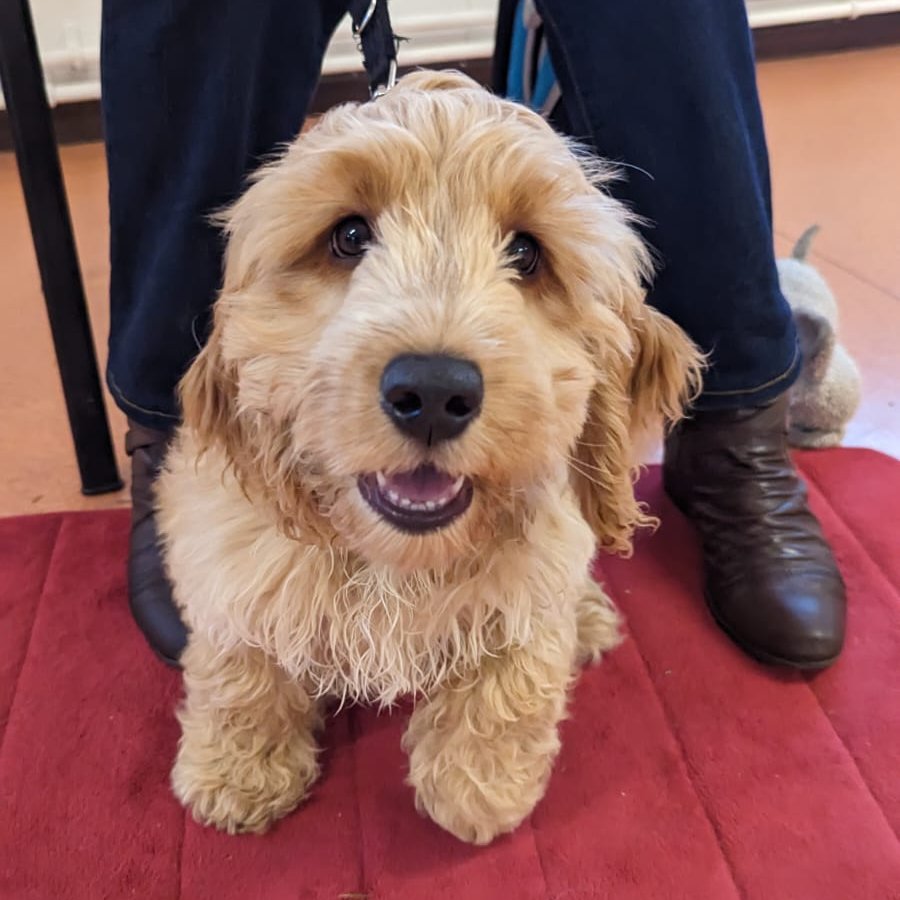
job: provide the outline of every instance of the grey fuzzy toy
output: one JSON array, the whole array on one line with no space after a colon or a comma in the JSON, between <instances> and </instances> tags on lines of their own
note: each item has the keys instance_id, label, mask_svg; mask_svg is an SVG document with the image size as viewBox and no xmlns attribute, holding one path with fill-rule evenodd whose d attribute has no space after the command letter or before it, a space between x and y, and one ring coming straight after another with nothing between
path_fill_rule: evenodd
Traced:
<instances>
[{"instance_id":1,"label":"grey fuzzy toy","mask_svg":"<svg viewBox=\"0 0 900 900\"><path fill-rule=\"evenodd\" d=\"M796 447L818 448L836 446L842 441L847 423L858 407L860 399L860 376L855 363L837 339L838 311L836 300L821 274L807 260L809 246L819 227L814 225L802 235L789 258L778 260L777 264L782 292L792 309L797 327L803 359L801 374L790 391L789 442Z\"/></svg>"}]
</instances>

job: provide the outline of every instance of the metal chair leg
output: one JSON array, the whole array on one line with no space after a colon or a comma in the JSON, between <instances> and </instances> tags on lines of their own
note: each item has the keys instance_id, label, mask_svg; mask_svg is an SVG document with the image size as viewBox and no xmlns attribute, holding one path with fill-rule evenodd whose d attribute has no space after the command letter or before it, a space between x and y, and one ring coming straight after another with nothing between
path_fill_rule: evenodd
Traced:
<instances>
[{"instance_id":1,"label":"metal chair leg","mask_svg":"<svg viewBox=\"0 0 900 900\"><path fill-rule=\"evenodd\" d=\"M28 0L3 0L0 4L0 74L55 350L84 494L98 494L117 490L123 486L116 464L103 397L56 142Z\"/></svg>"}]
</instances>

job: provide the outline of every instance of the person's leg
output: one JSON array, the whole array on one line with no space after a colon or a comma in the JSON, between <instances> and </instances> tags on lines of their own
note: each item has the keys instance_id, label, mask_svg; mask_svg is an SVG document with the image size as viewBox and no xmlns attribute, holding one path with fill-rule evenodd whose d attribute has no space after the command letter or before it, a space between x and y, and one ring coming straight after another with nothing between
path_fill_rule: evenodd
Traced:
<instances>
[{"instance_id":1,"label":"person's leg","mask_svg":"<svg viewBox=\"0 0 900 900\"><path fill-rule=\"evenodd\" d=\"M648 222L643 232L661 262L649 300L680 324L710 357L711 366L697 408L731 408L770 400L787 388L798 371L797 343L790 311L779 291L771 235L768 162L756 89L752 49L743 0L686 0L678 4L660 4L647 0L537 0L564 101L555 118L559 127L591 143L600 155L623 165L625 178L612 189Z\"/></svg>"},{"instance_id":2,"label":"person's leg","mask_svg":"<svg viewBox=\"0 0 900 900\"><path fill-rule=\"evenodd\" d=\"M649 223L644 233L662 262L648 300L677 321L709 356L711 365L692 417L667 439L665 474L667 491L698 527L704 546L708 603L721 625L748 651L765 660L807 667L825 666L838 655L844 636L844 586L786 451L786 392L799 371L799 352L791 313L779 290L772 241L768 160L757 92L751 39L743 0L686 0L666 5L647 0L537 0L562 95L559 122L575 136L587 139L601 155L626 165L626 178L615 190Z\"/></svg>"},{"instance_id":3,"label":"person's leg","mask_svg":"<svg viewBox=\"0 0 900 900\"><path fill-rule=\"evenodd\" d=\"M167 435L179 419L175 387L206 336L210 307L219 285L223 240L208 216L238 196L250 171L298 133L317 82L325 48L346 7L340 0L236 0L225 4L207 0L104 0L102 30L102 94L110 189L111 268L108 385L117 403L132 422L127 445L132 456L134 513L129 578L132 611L152 646L169 661L176 659L186 639L160 564L152 505L152 483L163 454Z\"/></svg>"}]
</instances>

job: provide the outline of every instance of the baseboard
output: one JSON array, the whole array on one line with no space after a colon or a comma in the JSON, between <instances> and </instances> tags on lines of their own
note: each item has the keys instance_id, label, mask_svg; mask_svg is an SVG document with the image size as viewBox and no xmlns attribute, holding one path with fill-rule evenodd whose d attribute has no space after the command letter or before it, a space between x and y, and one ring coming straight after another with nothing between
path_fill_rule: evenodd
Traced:
<instances>
[{"instance_id":1,"label":"baseboard","mask_svg":"<svg viewBox=\"0 0 900 900\"><path fill-rule=\"evenodd\" d=\"M771 59L830 53L900 44L900 11L848 19L832 20L762 28L754 30L757 59ZM52 110L58 142L62 145L102 140L102 127L99 100L59 104ZM312 101L310 113L320 113L339 103L362 99L366 96L366 82L362 72L330 74L323 76ZM442 65L461 69L483 84L490 83L490 59L453 60ZM0 114L0 151L12 149L7 113L4 109Z\"/></svg>"},{"instance_id":2,"label":"baseboard","mask_svg":"<svg viewBox=\"0 0 900 900\"><path fill-rule=\"evenodd\" d=\"M753 33L757 59L774 59L833 53L900 44L900 11L862 16L854 19L840 19L809 22L755 29Z\"/></svg>"},{"instance_id":3,"label":"baseboard","mask_svg":"<svg viewBox=\"0 0 900 900\"><path fill-rule=\"evenodd\" d=\"M61 103L54 107L52 111L54 126L58 144L65 145L101 141L103 136L100 100L82 101ZM10 151L13 147L7 112L4 108L0 113L0 151Z\"/></svg>"}]
</instances>

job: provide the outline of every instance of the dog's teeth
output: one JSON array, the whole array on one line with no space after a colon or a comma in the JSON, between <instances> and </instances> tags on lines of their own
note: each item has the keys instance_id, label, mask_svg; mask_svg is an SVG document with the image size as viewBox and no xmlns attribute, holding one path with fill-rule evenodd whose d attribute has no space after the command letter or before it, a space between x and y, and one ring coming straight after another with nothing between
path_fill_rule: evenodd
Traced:
<instances>
[{"instance_id":1,"label":"dog's teeth","mask_svg":"<svg viewBox=\"0 0 900 900\"><path fill-rule=\"evenodd\" d=\"M377 471L375 475L378 487L383 497L393 506L414 512L433 512L442 509L452 502L459 494L465 482L465 476L458 477L443 494L433 499L422 501L415 501L391 489L389 479L382 472Z\"/></svg>"}]
</instances>

